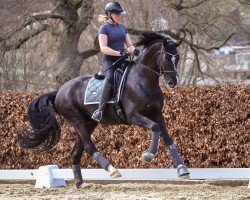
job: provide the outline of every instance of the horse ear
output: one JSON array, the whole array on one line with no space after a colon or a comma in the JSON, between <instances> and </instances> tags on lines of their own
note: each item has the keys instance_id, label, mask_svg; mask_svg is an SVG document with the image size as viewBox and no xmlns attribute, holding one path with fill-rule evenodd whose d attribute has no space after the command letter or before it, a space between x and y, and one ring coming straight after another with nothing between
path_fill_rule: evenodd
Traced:
<instances>
[{"instance_id":1,"label":"horse ear","mask_svg":"<svg viewBox=\"0 0 250 200\"><path fill-rule=\"evenodd\" d=\"M177 47L179 47L183 41L183 39L182 39L177 43Z\"/></svg>"}]
</instances>

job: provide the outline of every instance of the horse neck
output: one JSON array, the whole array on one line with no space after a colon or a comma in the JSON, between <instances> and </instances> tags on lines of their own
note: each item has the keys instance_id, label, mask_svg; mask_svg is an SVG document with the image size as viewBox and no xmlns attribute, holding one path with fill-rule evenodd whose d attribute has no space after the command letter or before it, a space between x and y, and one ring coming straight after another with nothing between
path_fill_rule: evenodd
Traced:
<instances>
[{"instance_id":1,"label":"horse neck","mask_svg":"<svg viewBox=\"0 0 250 200\"><path fill-rule=\"evenodd\" d=\"M148 67L149 67L153 70L157 72L159 72L159 69L157 67L157 63L156 58L157 60L158 53L162 47L161 46L161 42L158 42L154 44L147 48L144 52L142 56L139 60L139 62L147 66Z\"/></svg>"},{"instance_id":2,"label":"horse neck","mask_svg":"<svg viewBox=\"0 0 250 200\"><path fill-rule=\"evenodd\" d=\"M144 50L143 54L142 54L137 63L135 73L137 73L141 80L143 77L146 81L147 79L148 84L158 84L159 86L159 70L157 64L157 58L159 54L157 53L160 51L161 47L160 43L155 43L148 48Z\"/></svg>"}]
</instances>

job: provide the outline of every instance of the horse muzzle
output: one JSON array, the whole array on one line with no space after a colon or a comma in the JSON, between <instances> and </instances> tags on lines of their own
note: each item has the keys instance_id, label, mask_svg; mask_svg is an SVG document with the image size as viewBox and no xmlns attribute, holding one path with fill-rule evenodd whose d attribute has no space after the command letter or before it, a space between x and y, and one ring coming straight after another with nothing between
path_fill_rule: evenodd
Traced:
<instances>
[{"instance_id":1,"label":"horse muzzle","mask_svg":"<svg viewBox=\"0 0 250 200\"><path fill-rule=\"evenodd\" d=\"M165 77L165 79L167 83L170 88L174 88L178 83L178 76L177 75L173 77Z\"/></svg>"}]
</instances>

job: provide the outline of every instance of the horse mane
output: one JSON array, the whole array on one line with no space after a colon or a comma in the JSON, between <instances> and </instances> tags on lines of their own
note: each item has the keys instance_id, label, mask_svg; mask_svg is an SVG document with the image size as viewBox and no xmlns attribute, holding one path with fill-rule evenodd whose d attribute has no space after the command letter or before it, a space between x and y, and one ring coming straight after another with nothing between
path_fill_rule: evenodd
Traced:
<instances>
[{"instance_id":1,"label":"horse mane","mask_svg":"<svg viewBox=\"0 0 250 200\"><path fill-rule=\"evenodd\" d=\"M135 44L135 46L144 46L144 48L146 48L150 46L157 41L166 41L171 39L167 36L167 35L155 32L149 31L150 32L146 32L142 33L142 34L139 38L139 39Z\"/></svg>"}]
</instances>

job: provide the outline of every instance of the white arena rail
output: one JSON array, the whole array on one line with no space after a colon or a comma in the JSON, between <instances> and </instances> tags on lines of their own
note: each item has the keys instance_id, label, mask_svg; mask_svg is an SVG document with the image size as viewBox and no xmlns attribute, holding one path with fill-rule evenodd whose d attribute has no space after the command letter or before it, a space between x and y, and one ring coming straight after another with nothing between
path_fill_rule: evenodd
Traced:
<instances>
[{"instance_id":1,"label":"white arena rail","mask_svg":"<svg viewBox=\"0 0 250 200\"><path fill-rule=\"evenodd\" d=\"M38 169L34 169L0 170L0 180L36 180L36 185L35 187L39 188L46 187L48 188L66 185L65 180L69 180L73 179L73 174L72 169L60 169L55 165L46 165L48 166L43 166ZM81 171L84 180L113 180L111 181L120 180L172 180L180 180L177 175L176 169L118 169L122 176L122 177L113 179L109 175L109 173L102 169L82 169ZM189 168L190 174L190 180L199 180L210 179L214 180L219 179L250 180L250 168Z\"/></svg>"}]
</instances>

